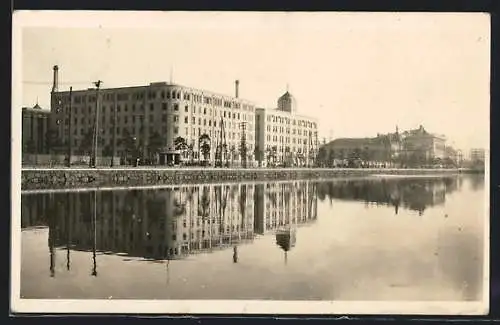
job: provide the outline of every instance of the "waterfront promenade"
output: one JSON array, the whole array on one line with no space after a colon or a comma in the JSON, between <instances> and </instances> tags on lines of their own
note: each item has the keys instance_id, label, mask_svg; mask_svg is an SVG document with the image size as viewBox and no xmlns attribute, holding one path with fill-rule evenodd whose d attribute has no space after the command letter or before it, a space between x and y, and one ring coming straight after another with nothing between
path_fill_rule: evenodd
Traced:
<instances>
[{"instance_id":1,"label":"waterfront promenade","mask_svg":"<svg viewBox=\"0 0 500 325\"><path fill-rule=\"evenodd\" d=\"M318 179L342 177L354 177L376 175L432 175L455 174L462 172L467 172L467 170L450 169L406 169L384 168L249 168L245 169L241 168L186 167L153 167L149 166L131 167L75 168L62 167L52 168L23 168L21 176L21 190L52 189L74 189L90 187L96 188L105 187L196 184L225 182L289 180L296 179Z\"/></svg>"}]
</instances>

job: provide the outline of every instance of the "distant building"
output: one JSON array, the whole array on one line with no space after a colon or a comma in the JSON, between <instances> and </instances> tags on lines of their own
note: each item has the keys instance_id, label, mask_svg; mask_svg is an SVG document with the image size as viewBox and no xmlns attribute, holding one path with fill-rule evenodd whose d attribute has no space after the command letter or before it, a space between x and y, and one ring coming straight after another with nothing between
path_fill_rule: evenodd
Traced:
<instances>
[{"instance_id":1,"label":"distant building","mask_svg":"<svg viewBox=\"0 0 500 325\"><path fill-rule=\"evenodd\" d=\"M417 129L411 130L403 132L403 151L406 158L411 160L414 159L424 162L428 162L435 159L444 159L446 155L445 152L445 147L446 137L428 133L422 125Z\"/></svg>"},{"instance_id":2,"label":"distant building","mask_svg":"<svg viewBox=\"0 0 500 325\"><path fill-rule=\"evenodd\" d=\"M317 121L313 118L297 114L297 104L295 98L288 91L278 99L277 109L256 108L256 159L259 160L261 165L265 166L269 164L285 164L291 166L305 166L313 164L318 147L318 128Z\"/></svg>"},{"instance_id":3,"label":"distant building","mask_svg":"<svg viewBox=\"0 0 500 325\"><path fill-rule=\"evenodd\" d=\"M359 160L364 163L380 165L392 161L398 157L401 151L402 139L397 128L395 133L383 134L379 134L375 137L368 138L342 138L336 139L324 145L325 155L326 159L331 163L342 164L347 160Z\"/></svg>"},{"instance_id":4,"label":"distant building","mask_svg":"<svg viewBox=\"0 0 500 325\"><path fill-rule=\"evenodd\" d=\"M479 162L484 162L485 160L485 150L481 148L474 148L470 150L470 160L474 162L476 161Z\"/></svg>"},{"instance_id":5,"label":"distant building","mask_svg":"<svg viewBox=\"0 0 500 325\"><path fill-rule=\"evenodd\" d=\"M33 108L26 107L22 108L22 152L30 154L48 154L47 140L46 138L49 125L49 121L50 111L42 109L37 103Z\"/></svg>"}]
</instances>

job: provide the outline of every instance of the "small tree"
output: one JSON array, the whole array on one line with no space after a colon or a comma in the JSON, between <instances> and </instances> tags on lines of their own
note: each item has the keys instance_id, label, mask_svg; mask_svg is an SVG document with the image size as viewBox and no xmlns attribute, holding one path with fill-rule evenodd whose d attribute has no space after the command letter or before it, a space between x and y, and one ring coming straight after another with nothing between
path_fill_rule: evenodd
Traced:
<instances>
[{"instance_id":1,"label":"small tree","mask_svg":"<svg viewBox=\"0 0 500 325\"><path fill-rule=\"evenodd\" d=\"M123 146L125 153L126 157L134 160L138 158L139 158L139 150L138 146L137 139L131 135L127 129L124 129L122 136L122 137L119 141L122 146Z\"/></svg>"},{"instance_id":2,"label":"small tree","mask_svg":"<svg viewBox=\"0 0 500 325\"><path fill-rule=\"evenodd\" d=\"M56 130L52 129L49 129L45 135L45 142L49 152L54 154L60 151L61 149L62 143L60 139Z\"/></svg>"},{"instance_id":3,"label":"small tree","mask_svg":"<svg viewBox=\"0 0 500 325\"><path fill-rule=\"evenodd\" d=\"M93 149L93 145L94 135L91 129L88 129L83 136L83 137L80 143L79 150L81 154L86 155L91 155L92 149Z\"/></svg>"},{"instance_id":4,"label":"small tree","mask_svg":"<svg viewBox=\"0 0 500 325\"><path fill-rule=\"evenodd\" d=\"M207 161L210 157L210 148L211 150L210 143L210 137L208 136L209 135L205 133L201 135L199 139L199 147L205 161Z\"/></svg>"},{"instance_id":5,"label":"small tree","mask_svg":"<svg viewBox=\"0 0 500 325\"><path fill-rule=\"evenodd\" d=\"M322 147L319 148L316 159L316 165L321 166L325 166L327 163L327 153L326 148L322 146Z\"/></svg>"},{"instance_id":6,"label":"small tree","mask_svg":"<svg viewBox=\"0 0 500 325\"><path fill-rule=\"evenodd\" d=\"M149 155L150 159L153 159L156 155L160 153L164 146L164 140L161 136L157 131L156 131L151 134L151 135L149 139L148 148Z\"/></svg>"},{"instance_id":7,"label":"small tree","mask_svg":"<svg viewBox=\"0 0 500 325\"><path fill-rule=\"evenodd\" d=\"M28 154L33 154L37 152L35 152L36 148L34 141L31 139L27 141L23 144L22 152Z\"/></svg>"},{"instance_id":8,"label":"small tree","mask_svg":"<svg viewBox=\"0 0 500 325\"><path fill-rule=\"evenodd\" d=\"M254 149L255 160L256 159L260 168L261 164L262 166L263 155L264 157L264 152L257 144Z\"/></svg>"}]
</instances>

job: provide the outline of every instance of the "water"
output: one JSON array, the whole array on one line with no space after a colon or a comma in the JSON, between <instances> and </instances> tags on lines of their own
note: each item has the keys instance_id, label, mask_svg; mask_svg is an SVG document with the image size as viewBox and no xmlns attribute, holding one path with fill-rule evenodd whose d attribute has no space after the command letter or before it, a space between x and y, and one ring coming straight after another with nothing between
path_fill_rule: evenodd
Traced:
<instances>
[{"instance_id":1,"label":"water","mask_svg":"<svg viewBox=\"0 0 500 325\"><path fill-rule=\"evenodd\" d=\"M485 208L484 176L450 176L446 177L392 178L377 177L360 179L320 181L292 181L283 183L210 185L162 189L22 194L22 216L21 297L56 299L262 299L285 300L344 300L470 301L482 299L482 290Z\"/></svg>"}]
</instances>

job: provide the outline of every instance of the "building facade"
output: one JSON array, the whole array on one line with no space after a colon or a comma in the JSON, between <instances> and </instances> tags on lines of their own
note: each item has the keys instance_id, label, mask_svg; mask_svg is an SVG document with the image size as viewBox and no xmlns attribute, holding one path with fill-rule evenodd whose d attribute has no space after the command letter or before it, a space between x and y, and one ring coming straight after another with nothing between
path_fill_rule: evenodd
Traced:
<instances>
[{"instance_id":1,"label":"building facade","mask_svg":"<svg viewBox=\"0 0 500 325\"><path fill-rule=\"evenodd\" d=\"M367 138L342 138L336 139L328 143L323 146L323 160L326 160L327 165L340 166L353 166L351 164L371 166L379 166L386 165L398 159L402 149L402 137L396 127L396 132L387 134L379 134L375 137Z\"/></svg>"},{"instance_id":2,"label":"building facade","mask_svg":"<svg viewBox=\"0 0 500 325\"><path fill-rule=\"evenodd\" d=\"M296 114L297 112L297 104L295 99L288 91L278 99L276 109L257 108L255 117L256 153L256 157L260 165L264 166L273 165L300 166L309 166L313 164L318 148L318 128L317 121L313 118Z\"/></svg>"},{"instance_id":3,"label":"building facade","mask_svg":"<svg viewBox=\"0 0 500 325\"><path fill-rule=\"evenodd\" d=\"M481 148L474 148L470 150L470 160L473 162L484 162L485 160L485 150Z\"/></svg>"},{"instance_id":4,"label":"building facade","mask_svg":"<svg viewBox=\"0 0 500 325\"><path fill-rule=\"evenodd\" d=\"M357 138L340 138L327 143L322 146L322 159L327 165L340 166L366 165L370 167L382 167L402 165L418 165L429 164L437 159L443 161L451 151L446 152L446 140L444 136L440 136L427 132L421 125L418 129L400 132L396 126L396 132L385 134L379 134L375 137Z\"/></svg>"},{"instance_id":5,"label":"building facade","mask_svg":"<svg viewBox=\"0 0 500 325\"><path fill-rule=\"evenodd\" d=\"M49 127L50 111L42 109L37 103L33 108L26 107L22 108L22 150L23 154L48 154L47 133Z\"/></svg>"},{"instance_id":6,"label":"building facade","mask_svg":"<svg viewBox=\"0 0 500 325\"><path fill-rule=\"evenodd\" d=\"M407 160L413 160L427 162L438 159L442 160L446 158L446 137L427 132L423 126L421 126L417 129L410 130L403 133L403 146L404 154Z\"/></svg>"},{"instance_id":7,"label":"building facade","mask_svg":"<svg viewBox=\"0 0 500 325\"><path fill-rule=\"evenodd\" d=\"M135 151L138 157L154 160L157 153L167 154L166 158L172 161L180 157L193 161L202 160L213 163L217 149L223 148L223 160L242 161L241 151L242 138L245 138L247 161L254 162L255 128L255 105L249 101L238 98L238 88L235 96L229 96L169 83L159 82L145 86L102 89L92 89L73 91L70 102L70 91L57 91L57 84L53 87L51 107L52 116L50 125L63 144L70 140L74 149L82 154L96 149L93 145L93 134L98 130L98 155L128 157Z\"/></svg>"}]
</instances>

